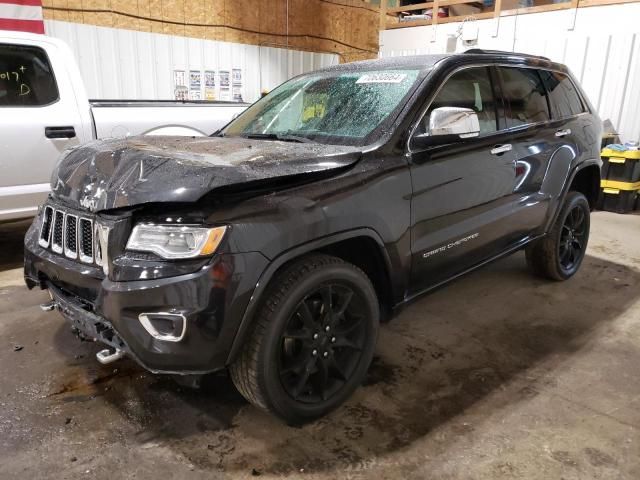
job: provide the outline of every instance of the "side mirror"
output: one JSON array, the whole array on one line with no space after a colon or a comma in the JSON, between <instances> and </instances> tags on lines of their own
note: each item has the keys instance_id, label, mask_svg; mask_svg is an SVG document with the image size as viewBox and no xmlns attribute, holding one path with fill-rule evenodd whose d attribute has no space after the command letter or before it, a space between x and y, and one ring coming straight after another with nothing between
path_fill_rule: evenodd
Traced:
<instances>
[{"instance_id":1,"label":"side mirror","mask_svg":"<svg viewBox=\"0 0 640 480\"><path fill-rule=\"evenodd\" d=\"M467 108L451 107L441 107L433 110L430 115L429 122L429 133L431 136L448 135L458 135L462 138L478 136L480 131L478 117L475 111Z\"/></svg>"},{"instance_id":2,"label":"side mirror","mask_svg":"<svg viewBox=\"0 0 640 480\"><path fill-rule=\"evenodd\" d=\"M429 128L427 133L416 136L412 139L412 144L418 147L424 147L436 144L453 142L457 140L468 138L476 137L480 134L479 120L475 111L467 108L453 107L440 107L433 110L429 116Z\"/></svg>"}]
</instances>

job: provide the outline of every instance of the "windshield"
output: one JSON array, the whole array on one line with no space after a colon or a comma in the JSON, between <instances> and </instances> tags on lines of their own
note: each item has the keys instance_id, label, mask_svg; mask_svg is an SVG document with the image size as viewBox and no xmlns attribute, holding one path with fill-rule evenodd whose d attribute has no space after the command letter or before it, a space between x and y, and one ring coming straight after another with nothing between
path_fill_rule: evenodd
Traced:
<instances>
[{"instance_id":1,"label":"windshield","mask_svg":"<svg viewBox=\"0 0 640 480\"><path fill-rule=\"evenodd\" d=\"M297 141L314 141L331 144L361 145L367 143L367 137L388 119L393 120L416 81L420 70L374 70L370 71L317 73L296 78L282 85L253 105L222 131L223 136L239 136Z\"/></svg>"}]
</instances>

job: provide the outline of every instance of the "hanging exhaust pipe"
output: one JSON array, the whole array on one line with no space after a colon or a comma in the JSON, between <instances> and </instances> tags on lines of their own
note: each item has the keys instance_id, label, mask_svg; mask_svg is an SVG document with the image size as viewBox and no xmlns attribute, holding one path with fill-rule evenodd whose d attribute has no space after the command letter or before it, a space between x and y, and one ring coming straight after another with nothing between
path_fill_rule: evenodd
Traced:
<instances>
[{"instance_id":1,"label":"hanging exhaust pipe","mask_svg":"<svg viewBox=\"0 0 640 480\"><path fill-rule=\"evenodd\" d=\"M96 358L101 364L106 365L114 362L124 357L125 356L125 352L119 349L115 349L113 352L109 349L104 349L96 354Z\"/></svg>"}]
</instances>

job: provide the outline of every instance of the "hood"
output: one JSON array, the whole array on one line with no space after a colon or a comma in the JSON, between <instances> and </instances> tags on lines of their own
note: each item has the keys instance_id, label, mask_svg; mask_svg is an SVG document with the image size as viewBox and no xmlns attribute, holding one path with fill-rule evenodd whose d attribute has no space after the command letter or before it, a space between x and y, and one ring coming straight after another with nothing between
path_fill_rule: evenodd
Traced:
<instances>
[{"instance_id":1,"label":"hood","mask_svg":"<svg viewBox=\"0 0 640 480\"><path fill-rule=\"evenodd\" d=\"M97 211L153 202L193 202L217 188L289 177L299 179L300 175L310 174L348 167L359 159L361 151L355 147L236 138L206 137L164 137L143 136L91 142L66 153L52 174L51 185L53 195L67 203Z\"/></svg>"}]
</instances>

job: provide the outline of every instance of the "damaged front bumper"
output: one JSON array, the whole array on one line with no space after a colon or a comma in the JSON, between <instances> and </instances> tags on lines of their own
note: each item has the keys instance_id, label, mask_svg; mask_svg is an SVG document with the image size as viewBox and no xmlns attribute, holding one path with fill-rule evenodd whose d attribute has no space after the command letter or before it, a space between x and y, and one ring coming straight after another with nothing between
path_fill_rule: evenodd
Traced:
<instances>
[{"instance_id":1,"label":"damaged front bumper","mask_svg":"<svg viewBox=\"0 0 640 480\"><path fill-rule=\"evenodd\" d=\"M54 306L67 320L80 336L96 340L108 346L111 354L125 353L151 372L185 375L207 373L221 369L227 365L231 348L247 305L257 282L267 264L267 259L257 252L215 255L204 267L193 273L151 280L113 281L105 277L100 269L78 263L39 246L37 230L33 225L25 237L25 282L29 288L38 287L49 291ZM178 333L154 331L149 325L148 318L182 318L184 329L177 329Z\"/></svg>"},{"instance_id":2,"label":"damaged front bumper","mask_svg":"<svg viewBox=\"0 0 640 480\"><path fill-rule=\"evenodd\" d=\"M56 309L71 323L72 331L84 340L97 340L111 348L100 351L96 356L100 363L109 364L127 354L135 358L131 350L107 320L91 312L89 306L78 299L66 294L50 282L44 282L51 298L51 302L43 306L46 311ZM137 358L138 363L143 363Z\"/></svg>"}]
</instances>

